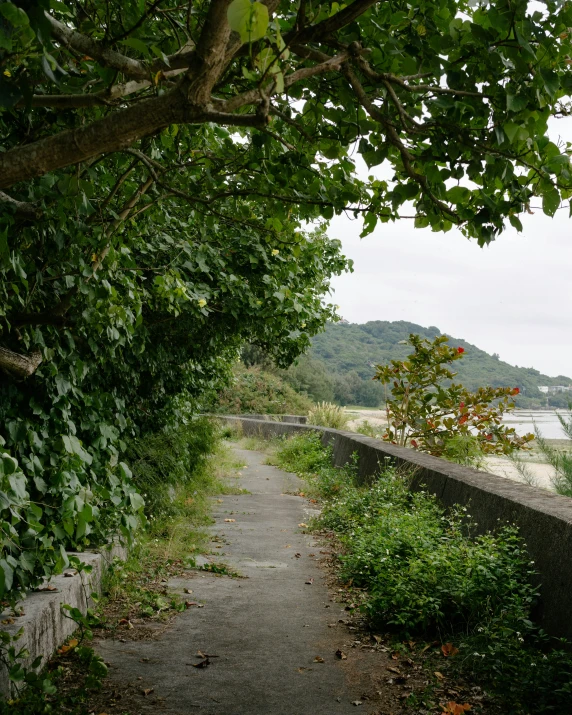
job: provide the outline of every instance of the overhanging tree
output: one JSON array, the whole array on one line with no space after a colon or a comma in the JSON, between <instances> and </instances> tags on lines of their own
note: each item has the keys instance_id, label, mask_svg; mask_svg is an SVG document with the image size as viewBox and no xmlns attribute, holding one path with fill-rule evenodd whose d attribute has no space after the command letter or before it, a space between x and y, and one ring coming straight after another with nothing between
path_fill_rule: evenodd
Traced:
<instances>
[{"instance_id":1,"label":"overhanging tree","mask_svg":"<svg viewBox=\"0 0 572 715\"><path fill-rule=\"evenodd\" d=\"M159 427L169 419L172 397L183 390L194 397L213 387L244 339L262 345L286 365L333 312L321 301L331 275L346 268L337 243L303 228L345 211L364 218L364 234L406 213L419 225L445 231L455 225L482 245L498 236L506 221L520 229L519 215L538 197L549 216L569 197L571 181L567 147L557 147L546 135L548 118L565 114L572 78L569 68L571 5L549 2L533 13L526 2L428 2L415 5L357 0L349 4L236 0L193 2L20 0L0 3L0 92L2 139L0 158L0 436L26 473L23 483L7 461L2 486L9 503L2 505L5 588L10 588L12 571L22 586L53 567L60 544L80 547L119 526L129 530L140 502L133 494L125 467L117 467L124 437ZM386 163L393 168L394 179L362 178L355 172L358 155L371 167Z\"/></svg>"}]
</instances>

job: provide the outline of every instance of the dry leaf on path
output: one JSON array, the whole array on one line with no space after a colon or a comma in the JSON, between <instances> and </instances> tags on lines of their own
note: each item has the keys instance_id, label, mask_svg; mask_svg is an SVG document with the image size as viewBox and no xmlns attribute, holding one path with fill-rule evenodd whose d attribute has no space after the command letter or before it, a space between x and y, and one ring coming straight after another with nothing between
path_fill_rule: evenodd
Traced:
<instances>
[{"instance_id":1,"label":"dry leaf on path","mask_svg":"<svg viewBox=\"0 0 572 715\"><path fill-rule=\"evenodd\" d=\"M47 586L40 588L36 589L37 591L42 592L54 592L58 590L57 587L56 587L52 585L47 585Z\"/></svg>"},{"instance_id":2,"label":"dry leaf on path","mask_svg":"<svg viewBox=\"0 0 572 715\"><path fill-rule=\"evenodd\" d=\"M193 667L198 668L206 668L209 664L210 666L210 662L209 658L205 658L207 659L201 661L201 662L195 664L191 664Z\"/></svg>"},{"instance_id":3,"label":"dry leaf on path","mask_svg":"<svg viewBox=\"0 0 572 715\"><path fill-rule=\"evenodd\" d=\"M316 656L313 662L320 663L324 663L325 661L323 660L325 659L320 656Z\"/></svg>"},{"instance_id":4,"label":"dry leaf on path","mask_svg":"<svg viewBox=\"0 0 572 715\"><path fill-rule=\"evenodd\" d=\"M313 585L314 581L314 579L313 578L309 578L309 579L305 581L305 584L309 585Z\"/></svg>"},{"instance_id":5,"label":"dry leaf on path","mask_svg":"<svg viewBox=\"0 0 572 715\"><path fill-rule=\"evenodd\" d=\"M471 710L471 706L469 703L459 704L453 701L451 701L441 706L443 709L443 714L452 715L463 715L466 711Z\"/></svg>"},{"instance_id":6,"label":"dry leaf on path","mask_svg":"<svg viewBox=\"0 0 572 715\"><path fill-rule=\"evenodd\" d=\"M362 701L356 700L357 701L352 701L351 705L358 706L362 705Z\"/></svg>"},{"instance_id":7,"label":"dry leaf on path","mask_svg":"<svg viewBox=\"0 0 572 715\"><path fill-rule=\"evenodd\" d=\"M459 653L459 649L455 647L452 643L446 643L441 646L441 649L443 656L447 657L452 656L450 657L454 656Z\"/></svg>"},{"instance_id":8,"label":"dry leaf on path","mask_svg":"<svg viewBox=\"0 0 572 715\"><path fill-rule=\"evenodd\" d=\"M337 658L343 660L347 659L347 655L340 649L338 649L335 654Z\"/></svg>"},{"instance_id":9,"label":"dry leaf on path","mask_svg":"<svg viewBox=\"0 0 572 715\"><path fill-rule=\"evenodd\" d=\"M295 558L299 558L301 557L301 553L297 553L293 556L295 556Z\"/></svg>"},{"instance_id":10,"label":"dry leaf on path","mask_svg":"<svg viewBox=\"0 0 572 715\"><path fill-rule=\"evenodd\" d=\"M234 523L237 521L234 519L228 518L223 520L225 521L223 522L228 523Z\"/></svg>"},{"instance_id":11,"label":"dry leaf on path","mask_svg":"<svg viewBox=\"0 0 572 715\"><path fill-rule=\"evenodd\" d=\"M192 594L194 592L190 589L186 588L185 590L184 588L184 593L188 594Z\"/></svg>"},{"instance_id":12,"label":"dry leaf on path","mask_svg":"<svg viewBox=\"0 0 572 715\"><path fill-rule=\"evenodd\" d=\"M202 659L216 658L220 656L212 654L207 654L200 650L198 650L197 653L197 657L204 658Z\"/></svg>"},{"instance_id":13,"label":"dry leaf on path","mask_svg":"<svg viewBox=\"0 0 572 715\"><path fill-rule=\"evenodd\" d=\"M300 523L299 522L298 527L302 528L306 528L307 526L307 524L305 523Z\"/></svg>"},{"instance_id":14,"label":"dry leaf on path","mask_svg":"<svg viewBox=\"0 0 572 715\"><path fill-rule=\"evenodd\" d=\"M146 697L154 692L154 688L146 688L141 691L144 697Z\"/></svg>"},{"instance_id":15,"label":"dry leaf on path","mask_svg":"<svg viewBox=\"0 0 572 715\"><path fill-rule=\"evenodd\" d=\"M444 680L445 678L445 677L441 672L437 671L435 671L434 674L439 680Z\"/></svg>"}]
</instances>

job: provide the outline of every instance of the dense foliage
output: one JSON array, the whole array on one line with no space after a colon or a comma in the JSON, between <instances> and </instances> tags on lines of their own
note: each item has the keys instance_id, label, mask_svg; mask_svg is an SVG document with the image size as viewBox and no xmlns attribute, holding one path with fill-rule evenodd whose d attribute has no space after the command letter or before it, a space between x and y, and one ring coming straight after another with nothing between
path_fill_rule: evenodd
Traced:
<instances>
[{"instance_id":1,"label":"dense foliage","mask_svg":"<svg viewBox=\"0 0 572 715\"><path fill-rule=\"evenodd\" d=\"M351 466L341 469L332 467L330 451L323 447L318 436L303 435L284 442L278 453L279 466L304 476L325 501L321 515L315 523L315 527L334 533L341 542L340 566L342 578L367 591L362 610L378 632L394 631L397 640L438 637L443 644L450 640L459 656L449 663L466 675L478 676L477 682L492 689L508 714L563 712L568 708L572 691L572 657L563 644L545 635L532 620L538 591L529 582L535 571L515 526L502 526L493 534L473 535L471 520L464 509L444 510L430 494L409 491L407 475L390 468L383 469L372 485L356 487Z\"/></svg>"},{"instance_id":2,"label":"dense foliage","mask_svg":"<svg viewBox=\"0 0 572 715\"><path fill-rule=\"evenodd\" d=\"M403 343L412 332L430 340L443 333L438 328L433 326L427 328L407 321L371 321L363 324L347 323L331 323L326 326L326 331L312 338L311 358L317 373L325 375L336 386L339 379L350 376L356 386L348 396L336 391L335 401L341 404L355 404L367 406L379 406L384 397L382 386L372 381L376 364L388 362L393 359L404 360L410 349ZM571 377L549 377L532 368L516 367L501 360L498 355L491 355L461 338L450 337L452 343L465 349L464 359L456 364L457 378L468 389L475 390L482 386L499 387L519 387L520 392L514 399L517 407L538 407L547 405L547 397L537 390L539 385L572 385ZM549 404L558 407L567 407L566 397L551 394Z\"/></svg>"},{"instance_id":3,"label":"dense foliage","mask_svg":"<svg viewBox=\"0 0 572 715\"><path fill-rule=\"evenodd\" d=\"M503 414L514 409L513 397L518 394L519 388L503 387L499 388L481 387L474 392L453 381L456 375L450 368L453 362L463 360L465 352L463 347L448 346L448 336L438 336L430 340L411 333L407 342L414 350L403 360L392 360L388 365L377 365L375 378L391 390L386 401L388 425L382 439L403 446L412 446L435 456L445 456L452 441L464 438L476 441L482 454L509 454L524 447L534 438L534 434L518 435L514 428L502 424Z\"/></svg>"},{"instance_id":4,"label":"dense foliage","mask_svg":"<svg viewBox=\"0 0 572 715\"><path fill-rule=\"evenodd\" d=\"M192 403L220 385L244 340L259 344L286 367L334 312L321 301L332 275L348 268L337 243L326 238L321 222L346 209L364 217L364 235L379 222L393 220L413 201L416 225L447 231L454 224L482 245L492 240L538 197L550 216L569 195L569 159L546 135L548 116L564 112L571 74L567 64L572 8L548 1L542 14L523 1L501 0L489 8L463 1L425 2L422 7L357 0L349 4L235 0L188 2L9 0L0 2L0 189L0 271L0 433L4 449L0 521L3 534L0 589L17 591L63 565L63 548L81 549L136 526L143 505L123 456L129 439L138 439L183 420L181 394ZM359 155L372 167L388 162L396 174L392 181L359 178L354 168ZM308 221L319 227L309 234L302 232Z\"/></svg>"},{"instance_id":5,"label":"dense foliage","mask_svg":"<svg viewBox=\"0 0 572 715\"><path fill-rule=\"evenodd\" d=\"M277 375L263 370L255 366L248 368L239 365L235 368L232 382L218 394L213 411L228 414L306 414L313 404L308 398L294 390Z\"/></svg>"}]
</instances>

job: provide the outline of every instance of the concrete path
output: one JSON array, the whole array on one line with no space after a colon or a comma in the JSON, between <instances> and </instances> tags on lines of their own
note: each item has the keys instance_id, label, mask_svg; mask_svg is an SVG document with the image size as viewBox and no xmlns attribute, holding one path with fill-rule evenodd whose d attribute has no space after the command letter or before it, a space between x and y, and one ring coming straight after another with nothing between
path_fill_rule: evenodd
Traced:
<instances>
[{"instance_id":1,"label":"concrete path","mask_svg":"<svg viewBox=\"0 0 572 715\"><path fill-rule=\"evenodd\" d=\"M236 455L247 466L242 471L241 484L250 494L227 496L215 505L212 550L221 555L211 558L227 564L247 578L234 578L197 573L193 579L171 581L173 590L193 589L189 599L205 604L203 609L191 608L181 614L157 640L136 642L102 641L96 648L110 665L110 677L117 687L137 687L141 692L153 688L153 693L141 698L140 713L227 715L333 715L352 712L369 713L368 702L359 703L361 694L352 690L350 662L336 657L337 649L347 650L348 631L332 626L345 617L340 605L331 600L320 564L320 544L301 527L311 516L307 500L296 495L303 486L295 476L264 464L264 454L236 449ZM205 669L192 667L198 651L216 656Z\"/></svg>"}]
</instances>

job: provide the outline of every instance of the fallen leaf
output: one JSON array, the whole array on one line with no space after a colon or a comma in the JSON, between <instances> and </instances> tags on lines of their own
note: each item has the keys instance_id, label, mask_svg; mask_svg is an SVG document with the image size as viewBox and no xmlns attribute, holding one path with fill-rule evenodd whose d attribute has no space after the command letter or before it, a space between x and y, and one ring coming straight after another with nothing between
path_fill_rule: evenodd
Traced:
<instances>
[{"instance_id":1,"label":"fallen leaf","mask_svg":"<svg viewBox=\"0 0 572 715\"><path fill-rule=\"evenodd\" d=\"M451 701L440 707L444 708L442 712L448 715L463 715L463 713L471 709L471 705L467 703L459 704L453 701Z\"/></svg>"},{"instance_id":2,"label":"fallen leaf","mask_svg":"<svg viewBox=\"0 0 572 715\"><path fill-rule=\"evenodd\" d=\"M351 705L358 706L362 705L362 701L356 700L357 701L352 701Z\"/></svg>"},{"instance_id":3,"label":"fallen leaf","mask_svg":"<svg viewBox=\"0 0 572 715\"><path fill-rule=\"evenodd\" d=\"M394 652L393 654L392 652L391 658L394 660L398 660L399 658L399 654L398 652Z\"/></svg>"},{"instance_id":4,"label":"fallen leaf","mask_svg":"<svg viewBox=\"0 0 572 715\"><path fill-rule=\"evenodd\" d=\"M44 591L49 592L53 592L58 590L57 587L56 587L52 585L47 585L47 586L40 588L39 588L36 590L41 592Z\"/></svg>"},{"instance_id":5,"label":"fallen leaf","mask_svg":"<svg viewBox=\"0 0 572 715\"><path fill-rule=\"evenodd\" d=\"M185 607L188 608L192 607L193 606L199 606L198 602L194 601L186 601L185 603Z\"/></svg>"},{"instance_id":6,"label":"fallen leaf","mask_svg":"<svg viewBox=\"0 0 572 715\"><path fill-rule=\"evenodd\" d=\"M391 672L395 673L399 675L401 675L401 674L398 668L393 667L389 666L391 667L387 667L387 670Z\"/></svg>"},{"instance_id":7,"label":"fallen leaf","mask_svg":"<svg viewBox=\"0 0 572 715\"><path fill-rule=\"evenodd\" d=\"M154 688L146 688L141 691L143 695L144 696L146 697L154 692Z\"/></svg>"},{"instance_id":8,"label":"fallen leaf","mask_svg":"<svg viewBox=\"0 0 572 715\"><path fill-rule=\"evenodd\" d=\"M195 664L191 664L193 667L198 668L203 668L207 667L210 663L209 657L205 659L200 662Z\"/></svg>"},{"instance_id":9,"label":"fallen leaf","mask_svg":"<svg viewBox=\"0 0 572 715\"><path fill-rule=\"evenodd\" d=\"M218 655L208 654L204 653L204 652L200 650L198 651L197 652L197 657L199 657L205 659L220 657Z\"/></svg>"},{"instance_id":10,"label":"fallen leaf","mask_svg":"<svg viewBox=\"0 0 572 715\"><path fill-rule=\"evenodd\" d=\"M313 662L320 663L324 663L325 661L323 660L325 659L320 656L316 656Z\"/></svg>"},{"instance_id":11,"label":"fallen leaf","mask_svg":"<svg viewBox=\"0 0 572 715\"><path fill-rule=\"evenodd\" d=\"M377 644L382 643L383 639L382 636L378 635L373 635L373 638Z\"/></svg>"},{"instance_id":12,"label":"fallen leaf","mask_svg":"<svg viewBox=\"0 0 572 715\"><path fill-rule=\"evenodd\" d=\"M301 553L297 553L293 556L295 556L295 558L299 558L301 557Z\"/></svg>"},{"instance_id":13,"label":"fallen leaf","mask_svg":"<svg viewBox=\"0 0 572 715\"><path fill-rule=\"evenodd\" d=\"M314 579L313 578L310 578L304 582L306 583L304 584L313 585L314 581Z\"/></svg>"},{"instance_id":14,"label":"fallen leaf","mask_svg":"<svg viewBox=\"0 0 572 715\"><path fill-rule=\"evenodd\" d=\"M428 644L421 650L421 654L425 653L431 646L433 644Z\"/></svg>"},{"instance_id":15,"label":"fallen leaf","mask_svg":"<svg viewBox=\"0 0 572 715\"><path fill-rule=\"evenodd\" d=\"M78 640L74 638L69 641L68 644L70 648L75 648L79 643L79 641Z\"/></svg>"},{"instance_id":16,"label":"fallen leaf","mask_svg":"<svg viewBox=\"0 0 572 715\"><path fill-rule=\"evenodd\" d=\"M343 659L341 660L347 659L347 655L340 649L338 649L335 653L335 654L338 659Z\"/></svg>"},{"instance_id":17,"label":"fallen leaf","mask_svg":"<svg viewBox=\"0 0 572 715\"><path fill-rule=\"evenodd\" d=\"M146 663L150 661L150 658L146 657L145 658L141 658L139 662Z\"/></svg>"},{"instance_id":18,"label":"fallen leaf","mask_svg":"<svg viewBox=\"0 0 572 715\"><path fill-rule=\"evenodd\" d=\"M439 671L435 671L434 674L439 680L444 680L445 676L440 672Z\"/></svg>"},{"instance_id":19,"label":"fallen leaf","mask_svg":"<svg viewBox=\"0 0 572 715\"><path fill-rule=\"evenodd\" d=\"M184 588L184 593L191 594L194 592L190 589L186 588L185 590Z\"/></svg>"},{"instance_id":20,"label":"fallen leaf","mask_svg":"<svg viewBox=\"0 0 572 715\"><path fill-rule=\"evenodd\" d=\"M454 656L459 653L459 650L451 643L446 643L441 646L441 649L443 656L447 657L452 656Z\"/></svg>"},{"instance_id":21,"label":"fallen leaf","mask_svg":"<svg viewBox=\"0 0 572 715\"><path fill-rule=\"evenodd\" d=\"M228 518L223 520L225 521L223 522L230 523L235 523L235 521L237 520Z\"/></svg>"},{"instance_id":22,"label":"fallen leaf","mask_svg":"<svg viewBox=\"0 0 572 715\"><path fill-rule=\"evenodd\" d=\"M300 523L299 522L298 527L302 528L306 528L307 526L307 524L305 523Z\"/></svg>"},{"instance_id":23,"label":"fallen leaf","mask_svg":"<svg viewBox=\"0 0 572 715\"><path fill-rule=\"evenodd\" d=\"M66 571L68 572L64 572L64 576L67 577L72 577L76 575L77 573L77 571Z\"/></svg>"},{"instance_id":24,"label":"fallen leaf","mask_svg":"<svg viewBox=\"0 0 572 715\"><path fill-rule=\"evenodd\" d=\"M306 496L305 495L305 493L303 492L299 492L299 496L302 497Z\"/></svg>"}]
</instances>

